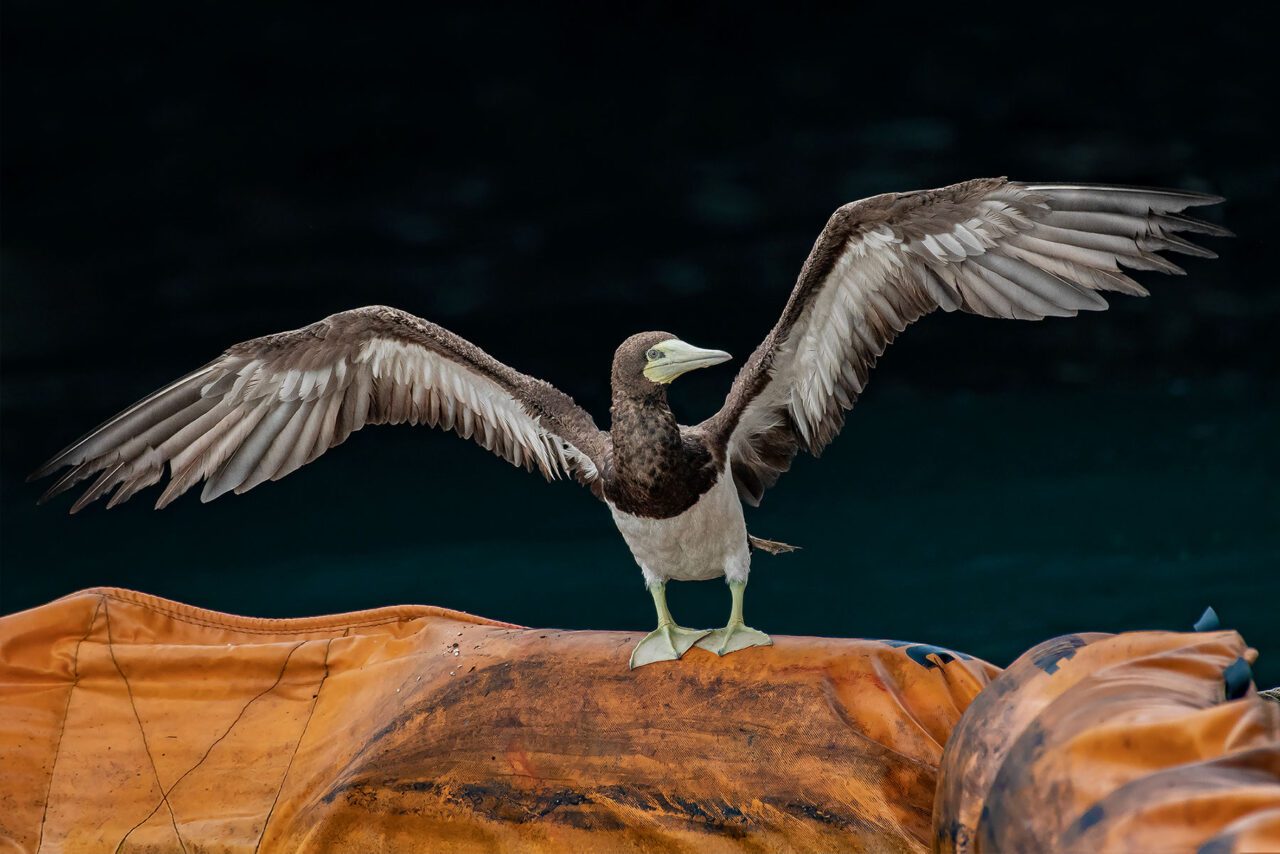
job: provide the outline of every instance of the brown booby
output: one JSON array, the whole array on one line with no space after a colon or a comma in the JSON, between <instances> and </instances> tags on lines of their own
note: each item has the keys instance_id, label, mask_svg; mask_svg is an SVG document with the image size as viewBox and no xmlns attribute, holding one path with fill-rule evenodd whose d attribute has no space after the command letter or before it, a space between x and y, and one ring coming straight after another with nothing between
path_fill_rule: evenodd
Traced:
<instances>
[{"instance_id":1,"label":"brown booby","mask_svg":"<svg viewBox=\"0 0 1280 854\"><path fill-rule=\"evenodd\" d=\"M1147 295L1124 269L1184 273L1158 253L1166 250L1205 258L1216 255L1178 236L1183 232L1225 236L1228 230L1179 214L1187 207L1217 203L1222 198L1198 193L1117 186L1015 183L1002 178L974 180L934 190L880 195L843 206L832 215L806 260L779 321L739 371L721 411L697 426L681 426L667 403L667 385L690 370L723 363L730 354L692 346L665 332L642 333L627 339L613 356L611 426L606 432L572 399L544 381L519 373L448 330L394 308L375 306L339 313L304 328L246 341L117 415L39 467L33 478L70 466L42 501L98 474L71 512L113 492L108 507L171 475L155 506L161 508L203 480L202 502L286 476L368 424L426 423L471 439L512 463L553 478L571 476L605 502L639 565L656 608L659 626L634 648L631 666L678 658L695 644L720 654L771 643L767 635L744 625L742 606L752 547L775 550L783 546L748 536L741 502L756 506L801 449L816 455L836 436L884 348L909 324L935 309L1028 320L1107 308L1102 291ZM724 576L733 602L728 625L715 631L685 629L676 624L665 602L666 580L704 580Z\"/></svg>"}]
</instances>

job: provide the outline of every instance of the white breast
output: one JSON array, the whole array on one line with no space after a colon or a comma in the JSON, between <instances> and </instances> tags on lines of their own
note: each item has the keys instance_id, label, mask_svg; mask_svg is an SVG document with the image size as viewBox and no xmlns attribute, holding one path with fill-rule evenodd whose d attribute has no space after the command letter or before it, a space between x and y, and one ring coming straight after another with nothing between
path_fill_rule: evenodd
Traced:
<instances>
[{"instance_id":1,"label":"white breast","mask_svg":"<svg viewBox=\"0 0 1280 854\"><path fill-rule=\"evenodd\" d=\"M749 571L749 552L742 508L732 476L726 471L721 473L715 485L690 508L679 515L668 519L649 519L625 513L609 503L614 520L642 570L647 584L673 579L680 580L705 580L727 575L732 580L745 580Z\"/></svg>"}]
</instances>

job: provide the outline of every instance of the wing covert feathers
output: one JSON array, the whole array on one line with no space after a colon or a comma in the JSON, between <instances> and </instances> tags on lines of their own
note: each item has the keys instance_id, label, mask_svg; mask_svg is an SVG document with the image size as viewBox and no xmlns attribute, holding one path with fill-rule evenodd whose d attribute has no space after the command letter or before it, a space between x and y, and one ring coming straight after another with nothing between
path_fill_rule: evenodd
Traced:
<instances>
[{"instance_id":1,"label":"wing covert feathers","mask_svg":"<svg viewBox=\"0 0 1280 854\"><path fill-rule=\"evenodd\" d=\"M553 479L568 475L586 484L595 481L607 439L587 413L549 384L514 371L447 330L394 308L375 306L339 313L302 329L259 338L233 346L219 358L140 401L69 446L38 469L32 480L68 468L41 498L42 503L97 474L97 478L72 506L72 513L109 494L112 507L162 479L167 465L170 478L155 507L164 507L201 480L205 482L201 497L206 502L228 492L242 493L266 481L280 479L343 441L367 424L428 424L470 439L508 461Z\"/></svg>"},{"instance_id":2,"label":"wing covert feathers","mask_svg":"<svg viewBox=\"0 0 1280 854\"><path fill-rule=\"evenodd\" d=\"M1180 214L1185 208L1221 202L1218 196L1174 190L1081 184L1025 184L997 178L974 180L934 190L876 196L841 207L831 217L807 259L779 321L741 369L723 409L700 427L726 445L741 497L755 505L802 448L817 456L842 428L844 416L864 389L877 358L905 327L937 308L999 318L1036 320L1107 308L1102 292L1148 294L1128 273L1133 270L1184 273L1160 252L1215 258L1214 253L1187 240L1182 233L1229 236L1227 229Z\"/></svg>"}]
</instances>

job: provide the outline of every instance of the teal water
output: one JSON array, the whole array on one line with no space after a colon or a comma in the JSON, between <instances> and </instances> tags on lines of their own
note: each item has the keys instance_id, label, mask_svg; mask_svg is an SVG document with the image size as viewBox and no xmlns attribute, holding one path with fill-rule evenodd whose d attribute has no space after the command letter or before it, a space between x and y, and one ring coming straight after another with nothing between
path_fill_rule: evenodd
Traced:
<instances>
[{"instance_id":1,"label":"teal water","mask_svg":"<svg viewBox=\"0 0 1280 854\"><path fill-rule=\"evenodd\" d=\"M1280 436L1280 396L1273 387L1219 380L1214 384L1058 389L1044 393L928 393L887 383L874 387L821 461L803 456L747 520L751 532L803 546L797 554L756 556L747 597L747 621L771 633L898 638L953 647L1003 665L1035 642L1060 633L1085 630L1187 629L1209 604L1263 654L1255 670L1264 686L1280 684L1280 478L1274 444ZM604 507L571 483L549 483L496 461L470 443L422 429L372 428L280 483L202 506L192 494L159 515L149 509L155 489L110 512L96 508L67 517L68 500L36 509L37 488L7 478L2 502L5 545L3 611L27 607L88 585L122 585L216 609L265 616L296 616L412 602L445 606L531 626L647 630L653 617L639 574ZM719 625L728 611L727 591L718 583L672 584L670 601L677 618L689 625Z\"/></svg>"}]
</instances>

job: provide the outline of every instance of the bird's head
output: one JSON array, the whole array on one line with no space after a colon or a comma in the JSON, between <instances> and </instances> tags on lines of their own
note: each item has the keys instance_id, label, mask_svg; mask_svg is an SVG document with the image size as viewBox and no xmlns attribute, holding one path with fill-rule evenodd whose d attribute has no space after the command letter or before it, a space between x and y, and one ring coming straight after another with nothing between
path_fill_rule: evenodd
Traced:
<instances>
[{"instance_id":1,"label":"bird's head","mask_svg":"<svg viewBox=\"0 0 1280 854\"><path fill-rule=\"evenodd\" d=\"M616 351L613 364L613 378L615 386L651 388L668 384L688 371L722 363L732 358L728 352L698 348L686 343L667 332L645 332L629 337Z\"/></svg>"}]
</instances>

